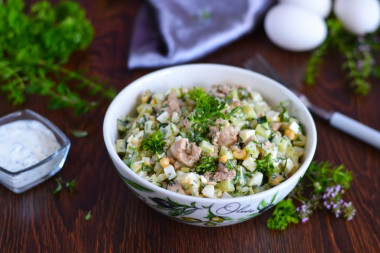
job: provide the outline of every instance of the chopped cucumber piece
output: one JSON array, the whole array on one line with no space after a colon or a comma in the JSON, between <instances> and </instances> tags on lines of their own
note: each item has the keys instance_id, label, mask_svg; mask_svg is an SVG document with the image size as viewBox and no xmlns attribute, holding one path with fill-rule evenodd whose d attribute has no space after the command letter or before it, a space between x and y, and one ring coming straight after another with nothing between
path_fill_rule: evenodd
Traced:
<instances>
[{"instance_id":1,"label":"chopped cucumber piece","mask_svg":"<svg viewBox=\"0 0 380 253\"><path fill-rule=\"evenodd\" d=\"M202 149L202 154L207 155L208 155L212 154L215 150L215 146L210 143L210 142L203 140L202 140L200 144L200 148Z\"/></svg>"},{"instance_id":2,"label":"chopped cucumber piece","mask_svg":"<svg viewBox=\"0 0 380 253\"><path fill-rule=\"evenodd\" d=\"M126 153L126 143L125 139L117 139L116 142L116 150L119 155L122 155Z\"/></svg>"},{"instance_id":3,"label":"chopped cucumber piece","mask_svg":"<svg viewBox=\"0 0 380 253\"><path fill-rule=\"evenodd\" d=\"M257 115L253 108L248 104L247 104L242 107L242 109L244 114L246 118L246 119L250 120L257 117Z\"/></svg>"},{"instance_id":4,"label":"chopped cucumber piece","mask_svg":"<svg viewBox=\"0 0 380 253\"><path fill-rule=\"evenodd\" d=\"M271 135L271 131L267 128L263 127L263 125L262 124L258 124L256 127L255 132L256 130L256 134L260 135L266 139L268 139L270 136Z\"/></svg>"},{"instance_id":5,"label":"chopped cucumber piece","mask_svg":"<svg viewBox=\"0 0 380 253\"><path fill-rule=\"evenodd\" d=\"M227 159L233 159L234 157L231 150L228 148L224 146L221 146L220 152L219 153L219 157L226 155L227 157Z\"/></svg>"},{"instance_id":6,"label":"chopped cucumber piece","mask_svg":"<svg viewBox=\"0 0 380 253\"><path fill-rule=\"evenodd\" d=\"M234 185L232 180L230 181L223 181L219 183L220 188L225 191L228 192L233 192L235 189Z\"/></svg>"}]
</instances>

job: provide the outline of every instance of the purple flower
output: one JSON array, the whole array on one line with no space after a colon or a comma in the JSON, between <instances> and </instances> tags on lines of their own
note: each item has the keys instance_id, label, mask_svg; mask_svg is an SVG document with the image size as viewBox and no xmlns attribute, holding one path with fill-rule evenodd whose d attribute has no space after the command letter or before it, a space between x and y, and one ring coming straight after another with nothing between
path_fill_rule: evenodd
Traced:
<instances>
[{"instance_id":1,"label":"purple flower","mask_svg":"<svg viewBox=\"0 0 380 253\"><path fill-rule=\"evenodd\" d=\"M326 208L326 209L330 210L334 213L337 218L342 214L342 210L344 202L342 199L342 194L344 191L340 185L338 185L334 187L328 187L325 191L325 192L323 196L324 201L323 204Z\"/></svg>"},{"instance_id":2,"label":"purple flower","mask_svg":"<svg viewBox=\"0 0 380 253\"><path fill-rule=\"evenodd\" d=\"M312 207L310 203L308 202L302 201L302 205L300 206L296 209L300 218L303 224L309 220L309 216L312 214L313 210L311 209Z\"/></svg>"},{"instance_id":3,"label":"purple flower","mask_svg":"<svg viewBox=\"0 0 380 253\"><path fill-rule=\"evenodd\" d=\"M355 215L356 211L351 202L347 203L342 199L342 194L344 193L344 189L340 186L342 185L338 185L334 187L328 187L325 191L322 198L323 198L323 205L326 209L330 210L334 213L337 218L341 216L343 214L346 219L351 220Z\"/></svg>"},{"instance_id":4,"label":"purple flower","mask_svg":"<svg viewBox=\"0 0 380 253\"><path fill-rule=\"evenodd\" d=\"M343 207L344 209L344 216L348 221L349 219L349 221L353 219L356 213L356 209L353 207L352 202L347 202L349 203L344 203Z\"/></svg>"}]
</instances>

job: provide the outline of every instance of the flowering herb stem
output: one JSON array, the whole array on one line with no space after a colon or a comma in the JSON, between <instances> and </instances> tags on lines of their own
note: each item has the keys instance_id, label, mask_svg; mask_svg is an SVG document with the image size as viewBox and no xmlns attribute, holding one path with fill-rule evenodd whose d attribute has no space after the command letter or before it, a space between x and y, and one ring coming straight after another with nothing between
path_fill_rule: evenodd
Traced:
<instances>
[{"instance_id":1,"label":"flowering herb stem","mask_svg":"<svg viewBox=\"0 0 380 253\"><path fill-rule=\"evenodd\" d=\"M377 36L379 35L379 28L376 32L357 37L348 33L340 22L336 17L330 17L326 22L329 30L328 37L322 45L313 52L307 63L305 79L306 84L310 85L314 84L318 73L318 68L323 62L323 58L329 50L336 50L345 60L342 66L343 70L347 71L347 77L349 81L349 85L357 94L366 95L370 92L370 85L368 79L372 77L376 78L380 78L380 77L377 73L379 67L375 67L375 59L374 54L378 51L380 47Z\"/></svg>"},{"instance_id":2,"label":"flowering herb stem","mask_svg":"<svg viewBox=\"0 0 380 253\"><path fill-rule=\"evenodd\" d=\"M333 168L329 162L313 162L309 167L303 179L298 184L291 194L285 199L279 202L267 224L268 228L272 229L283 230L291 223L297 223L299 219L303 223L308 221L312 213L319 209L326 209L332 212L337 218L341 216L348 220L350 220L354 218L356 211L351 202L345 202L343 199L343 193L351 187L352 175L351 171L345 169L342 165L334 167ZM296 207L295 203L299 203L298 207Z\"/></svg>"}]
</instances>

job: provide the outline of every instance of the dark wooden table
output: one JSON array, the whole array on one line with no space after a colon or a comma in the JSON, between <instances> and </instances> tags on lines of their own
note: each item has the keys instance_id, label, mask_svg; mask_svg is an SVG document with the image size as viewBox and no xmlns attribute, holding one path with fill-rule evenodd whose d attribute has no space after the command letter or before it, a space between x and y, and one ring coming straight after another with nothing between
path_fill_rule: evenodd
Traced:
<instances>
[{"instance_id":1,"label":"dark wooden table","mask_svg":"<svg viewBox=\"0 0 380 253\"><path fill-rule=\"evenodd\" d=\"M4 95L0 93L0 116L25 108L29 108L47 117L65 132L71 140L72 146L65 164L59 175L68 180L78 177L77 186L73 194L63 191L57 195L52 194L57 184L53 178L18 196L0 185L0 252L231 252L380 252L380 151L373 148L333 128L319 119L315 119L318 133L318 142L315 160L328 161L336 165L343 164L353 172L354 180L351 188L345 196L345 200L352 201L358 213L352 222L337 218L325 211L316 212L308 223L291 226L283 232L267 230L266 223L271 211L238 225L219 228L199 228L169 220L144 204L127 188L114 169L103 143L102 122L109 101L102 102L93 112L75 118L70 110L51 111L47 109L47 100L30 96L24 105L16 107L8 104ZM337 110L379 130L380 126L380 89L379 80L375 81L369 96L363 97L354 95L347 87L344 74L339 67L343 60L336 55L329 55L322 68L315 87L306 87L302 81L305 70L305 64L311 53L294 53L281 50L269 42L261 28L254 32L196 62L218 63L239 66L249 57L257 53L262 54L284 78L284 80L306 94L313 102L328 110ZM89 67L89 75L97 75L109 79L109 84L120 90L134 80L152 70L129 71L126 67L126 63L134 21L140 1L100 0L95 1L83 0L83 4L95 28L95 39L87 51L74 54L68 66L72 68ZM88 137L79 139L70 134L72 129L89 131ZM91 209L92 217L86 221L85 216Z\"/></svg>"}]
</instances>

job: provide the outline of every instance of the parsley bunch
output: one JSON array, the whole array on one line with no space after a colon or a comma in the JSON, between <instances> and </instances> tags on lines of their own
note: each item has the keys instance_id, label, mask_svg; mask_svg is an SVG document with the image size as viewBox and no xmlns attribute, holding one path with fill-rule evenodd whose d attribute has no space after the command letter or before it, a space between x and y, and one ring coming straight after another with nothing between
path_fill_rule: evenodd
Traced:
<instances>
[{"instance_id":1,"label":"parsley bunch","mask_svg":"<svg viewBox=\"0 0 380 253\"><path fill-rule=\"evenodd\" d=\"M374 55L380 48L378 41L379 30L374 33L359 37L350 34L346 32L339 20L334 17L332 17L326 20L329 32L328 36L324 43L316 50L314 52L308 61L305 80L308 85L314 84L318 73L318 67L322 62L324 57L329 50L334 50L341 54L346 59L342 66L342 69L347 71L347 77L349 80L349 86L354 89L357 94L367 95L370 89L370 84L368 80L370 77L380 78L380 67L374 65L375 61Z\"/></svg>"},{"instance_id":2,"label":"parsley bunch","mask_svg":"<svg viewBox=\"0 0 380 253\"><path fill-rule=\"evenodd\" d=\"M288 198L279 202L267 223L268 228L271 229L283 230L291 223L297 223L300 219L303 223L308 221L310 216L315 210L324 208L334 213L337 218L343 215L347 220L351 220L355 215L356 211L351 202L345 202L342 197L344 191L350 189L352 178L352 172L346 169L342 166L332 167L329 162L321 162L319 163L313 162L310 166L303 179L298 184ZM297 208L294 203L301 203Z\"/></svg>"},{"instance_id":3,"label":"parsley bunch","mask_svg":"<svg viewBox=\"0 0 380 253\"><path fill-rule=\"evenodd\" d=\"M9 102L15 105L23 104L26 93L50 97L49 107L53 109L68 107L73 109L77 115L91 110L98 103L94 101L88 101L80 97L79 92L85 88L87 93L105 98L112 98L116 94L113 89L104 90L104 85L93 78L87 78L78 72L67 69L64 65L74 51L85 49L91 42L93 38L93 28L90 22L86 19L84 10L75 1L61 1L53 7L48 1L44 0L34 3L27 14L24 9L26 4L21 0L9 0L5 2L0 0L0 91L6 94Z\"/></svg>"}]
</instances>

